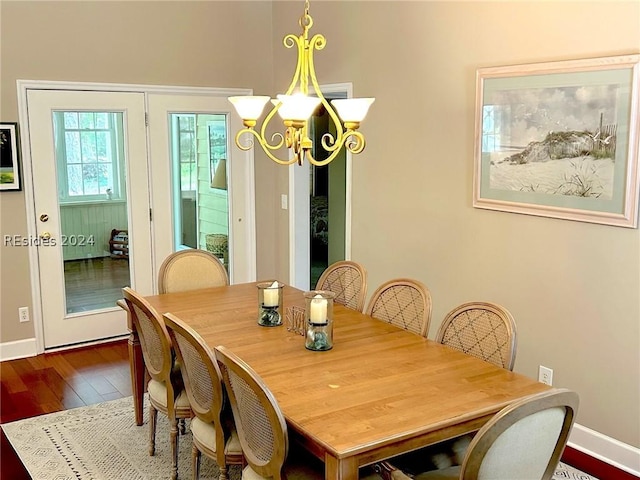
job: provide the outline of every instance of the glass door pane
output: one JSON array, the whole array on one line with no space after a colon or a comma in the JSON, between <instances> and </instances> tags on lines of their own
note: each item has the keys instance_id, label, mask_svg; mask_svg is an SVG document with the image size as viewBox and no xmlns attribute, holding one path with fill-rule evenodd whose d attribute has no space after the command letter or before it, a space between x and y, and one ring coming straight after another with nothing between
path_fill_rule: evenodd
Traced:
<instances>
[{"instance_id":1,"label":"glass door pane","mask_svg":"<svg viewBox=\"0 0 640 480\"><path fill-rule=\"evenodd\" d=\"M170 113L171 160L173 171L173 198L174 242L176 249L185 248L197 248L209 251L218 257L229 271L229 203L227 185L228 133L227 114L191 113Z\"/></svg>"},{"instance_id":2,"label":"glass door pane","mask_svg":"<svg viewBox=\"0 0 640 480\"><path fill-rule=\"evenodd\" d=\"M60 224L61 232L59 240L63 254L65 286L66 313L70 314L114 307L118 299L122 297L122 287L130 285L128 235L127 194L125 170L125 154L122 112L94 111L54 111L53 116Z\"/></svg>"}]
</instances>

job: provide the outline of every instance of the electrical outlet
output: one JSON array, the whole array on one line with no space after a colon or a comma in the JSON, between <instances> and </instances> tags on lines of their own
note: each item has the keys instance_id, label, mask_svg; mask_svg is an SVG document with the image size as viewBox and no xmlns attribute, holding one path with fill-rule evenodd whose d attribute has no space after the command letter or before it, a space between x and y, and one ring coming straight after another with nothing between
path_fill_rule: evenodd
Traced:
<instances>
[{"instance_id":1,"label":"electrical outlet","mask_svg":"<svg viewBox=\"0 0 640 480\"><path fill-rule=\"evenodd\" d=\"M29 322L30 318L29 317L29 311L28 307L19 307L19 321L22 322Z\"/></svg>"},{"instance_id":2,"label":"electrical outlet","mask_svg":"<svg viewBox=\"0 0 640 480\"><path fill-rule=\"evenodd\" d=\"M552 385L553 377L553 370L550 368L541 365L540 364L539 369L538 381L545 384L550 386Z\"/></svg>"}]
</instances>

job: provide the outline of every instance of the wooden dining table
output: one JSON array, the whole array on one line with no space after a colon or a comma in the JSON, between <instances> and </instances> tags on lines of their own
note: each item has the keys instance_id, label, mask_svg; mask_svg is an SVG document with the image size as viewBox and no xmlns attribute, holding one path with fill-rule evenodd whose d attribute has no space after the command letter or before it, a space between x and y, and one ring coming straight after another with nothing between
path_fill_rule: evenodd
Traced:
<instances>
[{"instance_id":1,"label":"wooden dining table","mask_svg":"<svg viewBox=\"0 0 640 480\"><path fill-rule=\"evenodd\" d=\"M359 468L387 458L466 433L476 431L504 406L527 396L550 388L522 374L515 373L340 305L334 305L334 345L331 350L320 352L307 350L304 345L304 337L287 329L285 325L274 327L259 327L256 282L201 290L145 297L160 314L170 312L197 331L212 348L222 344L246 361L263 379L274 395L286 419L290 435L311 453L324 462L326 480L357 480ZM131 327L130 351L137 423L142 424L144 367L135 330ZM284 290L284 309L293 306L304 307L303 291L287 286Z\"/></svg>"}]
</instances>

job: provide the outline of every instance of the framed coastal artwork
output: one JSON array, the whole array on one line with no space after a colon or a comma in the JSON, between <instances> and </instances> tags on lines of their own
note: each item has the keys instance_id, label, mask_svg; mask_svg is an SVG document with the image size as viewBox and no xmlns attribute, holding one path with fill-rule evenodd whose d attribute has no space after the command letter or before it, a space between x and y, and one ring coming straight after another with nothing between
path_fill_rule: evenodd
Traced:
<instances>
[{"instance_id":1,"label":"framed coastal artwork","mask_svg":"<svg viewBox=\"0 0 640 480\"><path fill-rule=\"evenodd\" d=\"M19 144L17 133L17 123L7 122L0 122L0 191L16 191L21 190Z\"/></svg>"},{"instance_id":2,"label":"framed coastal artwork","mask_svg":"<svg viewBox=\"0 0 640 480\"><path fill-rule=\"evenodd\" d=\"M540 63L514 66L481 68L477 69L473 206L478 208L635 228L638 221L638 197L640 185L639 154L639 55L634 55Z\"/></svg>"}]
</instances>

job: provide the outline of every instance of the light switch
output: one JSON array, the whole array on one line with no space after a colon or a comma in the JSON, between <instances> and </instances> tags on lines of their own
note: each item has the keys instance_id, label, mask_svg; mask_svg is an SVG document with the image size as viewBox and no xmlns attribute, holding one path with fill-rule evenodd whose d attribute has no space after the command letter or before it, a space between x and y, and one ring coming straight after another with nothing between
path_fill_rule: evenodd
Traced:
<instances>
[{"instance_id":1,"label":"light switch","mask_svg":"<svg viewBox=\"0 0 640 480\"><path fill-rule=\"evenodd\" d=\"M281 209L286 210L288 209L288 196L285 194L281 194Z\"/></svg>"}]
</instances>

